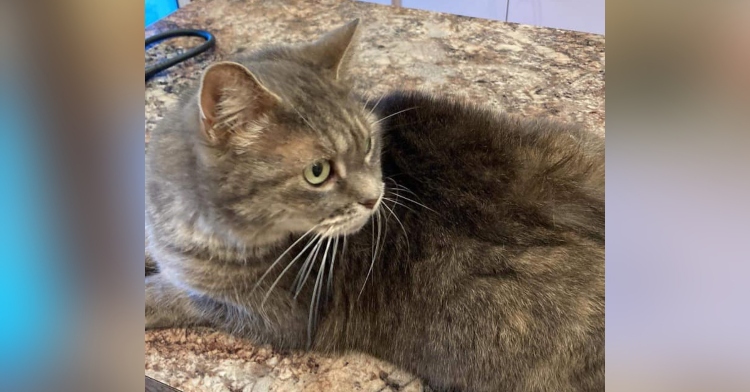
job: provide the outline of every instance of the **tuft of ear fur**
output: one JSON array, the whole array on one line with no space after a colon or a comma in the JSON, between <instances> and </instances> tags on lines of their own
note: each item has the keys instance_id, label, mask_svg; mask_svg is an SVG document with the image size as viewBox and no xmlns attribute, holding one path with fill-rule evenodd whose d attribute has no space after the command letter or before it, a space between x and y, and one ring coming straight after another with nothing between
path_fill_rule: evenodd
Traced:
<instances>
[{"instance_id":1,"label":"tuft of ear fur","mask_svg":"<svg viewBox=\"0 0 750 392\"><path fill-rule=\"evenodd\" d=\"M359 19L354 19L345 25L338 28L327 33L314 42L301 47L304 58L322 69L331 73L334 79L339 79L343 76L352 56L352 47L358 32Z\"/></svg>"},{"instance_id":2,"label":"tuft of ear fur","mask_svg":"<svg viewBox=\"0 0 750 392\"><path fill-rule=\"evenodd\" d=\"M198 96L201 120L203 133L208 142L215 145L224 143L230 135L249 131L254 123L267 117L268 111L281 102L281 98L263 86L256 76L244 66L235 62L218 62L209 66L204 72L201 78Z\"/></svg>"}]
</instances>

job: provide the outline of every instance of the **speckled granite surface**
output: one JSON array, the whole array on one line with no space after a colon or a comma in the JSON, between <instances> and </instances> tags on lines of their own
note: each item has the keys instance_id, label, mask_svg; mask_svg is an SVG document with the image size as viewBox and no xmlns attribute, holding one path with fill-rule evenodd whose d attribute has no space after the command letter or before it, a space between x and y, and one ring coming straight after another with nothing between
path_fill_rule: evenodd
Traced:
<instances>
[{"instance_id":1,"label":"speckled granite surface","mask_svg":"<svg viewBox=\"0 0 750 392\"><path fill-rule=\"evenodd\" d=\"M193 83L210 62L244 50L252 50L271 43L289 43L307 41L356 17L362 18L360 42L351 72L358 90L375 96L393 88L414 88L465 97L505 111L530 116L541 115L579 123L591 131L604 134L604 42L603 36L527 26L343 0L287 0L275 1L197 0L146 30L146 37L167 29L192 27L210 30L217 37L217 47L212 51L164 72L146 84L145 133L147 144L150 131L185 87ZM333 358L309 354L276 352L268 347L258 347L215 331L175 329L149 332L145 335L146 374L185 391L422 391L421 381L388 364L363 355L351 355ZM195 39L175 39L150 48L146 54L147 63L170 56L201 41Z\"/></svg>"}]
</instances>

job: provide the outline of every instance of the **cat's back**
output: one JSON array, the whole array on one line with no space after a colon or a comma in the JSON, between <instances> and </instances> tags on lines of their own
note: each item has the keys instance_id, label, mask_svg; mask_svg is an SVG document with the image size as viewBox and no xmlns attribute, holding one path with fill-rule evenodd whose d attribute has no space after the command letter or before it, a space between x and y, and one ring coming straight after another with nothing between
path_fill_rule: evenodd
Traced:
<instances>
[{"instance_id":1,"label":"cat's back","mask_svg":"<svg viewBox=\"0 0 750 392\"><path fill-rule=\"evenodd\" d=\"M389 320L419 320L428 330L403 326L388 337L398 343L371 348L385 357L395 345L412 347L423 358L437 358L410 369L435 381L437 388L480 391L519 390L600 391L603 387L604 353L604 146L601 136L556 122L507 116L479 106L449 98L410 92L397 92L384 97L376 107L384 133L383 174L390 192L421 203L422 207L405 199L393 206L400 219L388 228L389 237L380 268L373 272L373 281L385 282L381 293L374 288L364 300L375 304L380 297L408 298L400 306L377 308L382 318ZM452 355L465 365L445 367L440 358ZM395 356L392 360L408 366L415 358ZM448 342L445 348L433 342Z\"/></svg>"},{"instance_id":2,"label":"cat's back","mask_svg":"<svg viewBox=\"0 0 750 392\"><path fill-rule=\"evenodd\" d=\"M421 201L434 210L441 212L442 222L456 226L472 235L495 242L529 244L551 244L562 241L571 232L604 241L604 139L593 133L557 122L506 115L453 98L433 96L417 92L395 92L383 98L376 109L381 117L386 147L383 156L383 169L385 178L391 178L420 196Z\"/></svg>"}]
</instances>

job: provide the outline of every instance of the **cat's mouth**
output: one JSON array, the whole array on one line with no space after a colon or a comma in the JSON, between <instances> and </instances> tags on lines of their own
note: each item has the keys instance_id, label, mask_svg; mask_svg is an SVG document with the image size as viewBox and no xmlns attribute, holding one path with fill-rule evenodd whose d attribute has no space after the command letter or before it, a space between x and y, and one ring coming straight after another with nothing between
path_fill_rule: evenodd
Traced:
<instances>
[{"instance_id":1,"label":"cat's mouth","mask_svg":"<svg viewBox=\"0 0 750 392\"><path fill-rule=\"evenodd\" d=\"M363 205L350 211L346 214L327 219L319 223L315 229L317 233L325 237L333 237L352 234L360 230L378 211L383 200L383 194L381 189L381 193L374 204Z\"/></svg>"},{"instance_id":2,"label":"cat's mouth","mask_svg":"<svg viewBox=\"0 0 750 392\"><path fill-rule=\"evenodd\" d=\"M367 214L356 214L337 218L331 221L325 221L320 224L316 230L320 234L327 237L332 237L353 234L360 230L368 221L373 214L369 213Z\"/></svg>"}]
</instances>

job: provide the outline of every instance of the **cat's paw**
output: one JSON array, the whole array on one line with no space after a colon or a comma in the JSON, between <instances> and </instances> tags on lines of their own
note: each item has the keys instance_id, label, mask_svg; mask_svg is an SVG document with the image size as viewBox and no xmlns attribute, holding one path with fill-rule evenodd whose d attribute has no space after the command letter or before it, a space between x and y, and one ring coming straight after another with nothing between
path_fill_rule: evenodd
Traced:
<instances>
[{"instance_id":1,"label":"cat's paw","mask_svg":"<svg viewBox=\"0 0 750 392\"><path fill-rule=\"evenodd\" d=\"M153 298L149 298L149 292L150 291L146 290L145 316L145 328L146 330L158 328L160 324L159 320L160 320L158 309L155 305Z\"/></svg>"},{"instance_id":2,"label":"cat's paw","mask_svg":"<svg viewBox=\"0 0 750 392\"><path fill-rule=\"evenodd\" d=\"M176 326L175 318L173 314L167 309L160 308L154 298L149 298L147 289L147 295L145 307L145 330L167 328L174 326Z\"/></svg>"},{"instance_id":3,"label":"cat's paw","mask_svg":"<svg viewBox=\"0 0 750 392\"><path fill-rule=\"evenodd\" d=\"M158 314L153 313L149 314L147 310L145 317L145 330L158 329L168 328L177 325L173 325L170 323L168 318L163 317Z\"/></svg>"},{"instance_id":4,"label":"cat's paw","mask_svg":"<svg viewBox=\"0 0 750 392\"><path fill-rule=\"evenodd\" d=\"M145 321L145 328L146 330L166 327L165 326L166 322L165 312L166 313L164 309L160 309L158 297L160 296L159 287L156 276L150 276L145 278L145 307L144 311Z\"/></svg>"},{"instance_id":5,"label":"cat's paw","mask_svg":"<svg viewBox=\"0 0 750 392\"><path fill-rule=\"evenodd\" d=\"M180 327L200 324L202 317L202 313L186 292L171 284L162 274L158 273L145 278L145 329L154 329L161 328Z\"/></svg>"},{"instance_id":6,"label":"cat's paw","mask_svg":"<svg viewBox=\"0 0 750 392\"><path fill-rule=\"evenodd\" d=\"M148 311L145 317L145 330L156 329L160 328L159 327L158 319L156 316L148 314Z\"/></svg>"}]
</instances>

